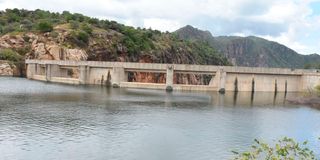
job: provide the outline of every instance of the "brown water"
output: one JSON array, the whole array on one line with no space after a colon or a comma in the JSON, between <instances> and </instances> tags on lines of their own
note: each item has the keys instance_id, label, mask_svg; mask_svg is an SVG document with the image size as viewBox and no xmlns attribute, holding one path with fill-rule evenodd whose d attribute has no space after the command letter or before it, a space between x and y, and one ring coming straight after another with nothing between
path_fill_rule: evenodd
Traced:
<instances>
[{"instance_id":1,"label":"brown water","mask_svg":"<svg viewBox=\"0 0 320 160\"><path fill-rule=\"evenodd\" d=\"M153 90L127 89L108 89L101 87L87 87L52 84L16 78L0 78L0 160L41 160L45 159L54 160L70 159L81 160L103 160L107 159L120 160L197 160L230 159L232 155L231 150L237 150L241 151L249 147L254 138L259 138L271 143L275 140L285 136L292 137L300 141L309 140L311 148L316 149L320 146L317 140L320 135L320 111L304 106L290 105L285 102L285 98L297 96L297 94L269 93L244 93L220 95L216 93L204 92L179 92L167 93L163 91Z\"/></svg>"}]
</instances>

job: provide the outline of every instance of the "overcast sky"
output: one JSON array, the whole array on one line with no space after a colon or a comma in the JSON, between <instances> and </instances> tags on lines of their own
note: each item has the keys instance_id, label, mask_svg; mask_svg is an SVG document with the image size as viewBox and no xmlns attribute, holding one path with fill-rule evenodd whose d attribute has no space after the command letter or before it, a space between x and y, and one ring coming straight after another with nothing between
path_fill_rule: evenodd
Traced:
<instances>
[{"instance_id":1,"label":"overcast sky","mask_svg":"<svg viewBox=\"0 0 320 160\"><path fill-rule=\"evenodd\" d=\"M40 9L61 12L65 10L103 19L115 20L124 24L137 27L137 26L156 29L163 31L174 31L188 24L192 25L200 29L209 30L214 36L227 35L247 36L252 35L258 36L284 44L302 54L320 53L320 0L0 0L0 11L9 8L22 8L31 10Z\"/></svg>"}]
</instances>

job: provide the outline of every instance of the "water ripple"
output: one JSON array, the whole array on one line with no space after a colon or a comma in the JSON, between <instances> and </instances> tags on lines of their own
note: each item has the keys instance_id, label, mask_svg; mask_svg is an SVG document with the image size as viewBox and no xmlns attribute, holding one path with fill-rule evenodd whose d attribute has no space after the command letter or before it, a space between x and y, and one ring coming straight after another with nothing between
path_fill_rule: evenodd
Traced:
<instances>
[{"instance_id":1,"label":"water ripple","mask_svg":"<svg viewBox=\"0 0 320 160\"><path fill-rule=\"evenodd\" d=\"M276 101L273 94L263 93L256 93L254 101L248 93L240 93L236 99L231 92L224 95L207 92L178 92L168 93L161 91L133 89L109 89L98 87L87 87L51 84L16 78L0 78L0 159L9 160L13 159L34 160L51 159L49 160L71 159L84 160L89 159L96 160L113 159L117 160L130 159L148 160L169 159L197 159L201 160L222 159L229 159L231 155L231 150L243 150L251 144L254 138L261 138L269 142L284 136L294 137L300 141L309 140L315 149L319 144L316 140L320 133L320 111L302 106L295 106L284 103L284 95L278 94ZM294 93L286 96L296 96Z\"/></svg>"}]
</instances>

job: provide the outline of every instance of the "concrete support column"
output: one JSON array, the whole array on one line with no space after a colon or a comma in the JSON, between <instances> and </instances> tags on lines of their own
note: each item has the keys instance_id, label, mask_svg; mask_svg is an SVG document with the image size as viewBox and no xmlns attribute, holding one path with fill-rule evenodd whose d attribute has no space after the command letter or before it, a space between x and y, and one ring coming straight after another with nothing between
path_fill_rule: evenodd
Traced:
<instances>
[{"instance_id":1,"label":"concrete support column","mask_svg":"<svg viewBox=\"0 0 320 160\"><path fill-rule=\"evenodd\" d=\"M34 74L36 74L36 64L27 64L27 77L28 79L32 79Z\"/></svg>"},{"instance_id":2,"label":"concrete support column","mask_svg":"<svg viewBox=\"0 0 320 160\"><path fill-rule=\"evenodd\" d=\"M45 71L46 81L51 81L51 65L49 64L45 64Z\"/></svg>"},{"instance_id":3,"label":"concrete support column","mask_svg":"<svg viewBox=\"0 0 320 160\"><path fill-rule=\"evenodd\" d=\"M39 75L43 75L46 76L46 65L44 64L45 65L39 64L38 65L38 71Z\"/></svg>"},{"instance_id":4,"label":"concrete support column","mask_svg":"<svg viewBox=\"0 0 320 160\"><path fill-rule=\"evenodd\" d=\"M216 87L217 89L217 91L221 92L219 93L224 93L225 91L226 75L226 73L222 68L218 70L215 75L211 80L209 84L209 86Z\"/></svg>"},{"instance_id":5,"label":"concrete support column","mask_svg":"<svg viewBox=\"0 0 320 160\"><path fill-rule=\"evenodd\" d=\"M225 93L225 89L226 79L227 73L225 71L221 71L220 83L219 92L221 93Z\"/></svg>"},{"instance_id":6,"label":"concrete support column","mask_svg":"<svg viewBox=\"0 0 320 160\"><path fill-rule=\"evenodd\" d=\"M79 78L80 84L86 84L88 78L87 75L88 70L87 72L87 66L83 65L79 66L79 68L80 73Z\"/></svg>"},{"instance_id":7,"label":"concrete support column","mask_svg":"<svg viewBox=\"0 0 320 160\"><path fill-rule=\"evenodd\" d=\"M174 71L174 67L173 65L169 65L167 66L166 77L166 90L168 91L172 91L173 89L173 83Z\"/></svg>"},{"instance_id":8,"label":"concrete support column","mask_svg":"<svg viewBox=\"0 0 320 160\"><path fill-rule=\"evenodd\" d=\"M120 87L120 83L122 82L126 82L128 77L126 73L125 74L125 69L122 67L114 67L112 72L111 77L112 86L115 88L116 88Z\"/></svg>"},{"instance_id":9,"label":"concrete support column","mask_svg":"<svg viewBox=\"0 0 320 160\"><path fill-rule=\"evenodd\" d=\"M36 69L35 74L38 75L42 75L41 69L41 65L39 64L35 64L36 66L35 65Z\"/></svg>"},{"instance_id":10,"label":"concrete support column","mask_svg":"<svg viewBox=\"0 0 320 160\"><path fill-rule=\"evenodd\" d=\"M86 66L86 78L85 82L86 84L90 84L90 70L91 72L90 66Z\"/></svg>"}]
</instances>

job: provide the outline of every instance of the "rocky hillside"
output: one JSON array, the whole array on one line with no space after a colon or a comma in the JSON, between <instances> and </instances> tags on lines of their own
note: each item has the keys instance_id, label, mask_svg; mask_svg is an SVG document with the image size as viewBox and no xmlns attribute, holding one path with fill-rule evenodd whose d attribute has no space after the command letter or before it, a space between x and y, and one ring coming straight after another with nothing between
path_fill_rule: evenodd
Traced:
<instances>
[{"instance_id":1,"label":"rocky hillside","mask_svg":"<svg viewBox=\"0 0 320 160\"><path fill-rule=\"evenodd\" d=\"M155 30L136 28L125 26L114 21L100 20L79 14L72 14L68 12L58 13L52 13L40 10L32 11L14 9L0 12L0 60L7 60L15 62L23 61L24 58L31 59L64 60L80 60L138 62L161 63L205 64L220 65L230 65L227 59L206 43L200 42L192 42L178 39L175 34L165 33ZM194 81L201 83L199 77L193 76ZM178 76L177 83L182 83ZM156 77L151 81L158 81ZM149 73L147 76L155 76Z\"/></svg>"},{"instance_id":2,"label":"rocky hillside","mask_svg":"<svg viewBox=\"0 0 320 160\"><path fill-rule=\"evenodd\" d=\"M12 67L14 66L9 63L11 62L5 61L0 61L0 75L5 76L12 76L16 70L16 68Z\"/></svg>"},{"instance_id":3,"label":"rocky hillside","mask_svg":"<svg viewBox=\"0 0 320 160\"><path fill-rule=\"evenodd\" d=\"M210 32L206 31L202 31L191 26L187 26L180 29L175 32L179 38L185 40L205 42L209 44L211 47L216 48L218 52L223 53L234 65L241 66L264 67L277 67L298 68L302 68L307 65L311 64L320 63L320 55L315 54L311 55L302 55L287 47L278 43L270 41L257 37L252 36L248 37L238 37L230 36L232 37L225 36L217 37L213 37Z\"/></svg>"}]
</instances>

